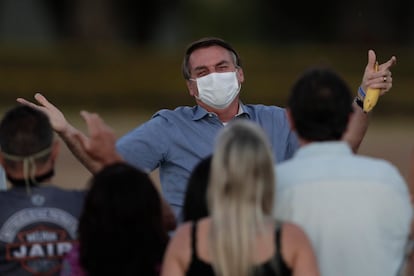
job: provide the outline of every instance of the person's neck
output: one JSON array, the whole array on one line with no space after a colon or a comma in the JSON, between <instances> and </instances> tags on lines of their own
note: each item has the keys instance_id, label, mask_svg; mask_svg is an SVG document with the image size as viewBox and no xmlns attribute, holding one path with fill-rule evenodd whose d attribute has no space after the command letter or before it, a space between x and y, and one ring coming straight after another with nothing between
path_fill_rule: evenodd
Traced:
<instances>
[{"instance_id":1,"label":"person's neck","mask_svg":"<svg viewBox=\"0 0 414 276\"><path fill-rule=\"evenodd\" d=\"M342 140L334 140L336 139L330 140L316 141L304 139L300 137L298 137L300 147L302 147L308 145L312 143L319 142L339 142Z\"/></svg>"},{"instance_id":2,"label":"person's neck","mask_svg":"<svg viewBox=\"0 0 414 276\"><path fill-rule=\"evenodd\" d=\"M36 172L34 176L35 179L38 179L39 183L37 184L49 183L52 179L54 175L54 167L52 164L46 163L48 164L41 165L36 167ZM12 169L7 167L5 167L5 171L8 179L11 182L25 182L24 178L25 178L24 174L23 169L22 167Z\"/></svg>"},{"instance_id":3,"label":"person's neck","mask_svg":"<svg viewBox=\"0 0 414 276\"><path fill-rule=\"evenodd\" d=\"M216 109L199 102L200 107L201 106L209 112L212 112L216 114L219 118L221 122L225 123L231 120L238 114L239 110L239 99L235 99L227 108L223 109Z\"/></svg>"},{"instance_id":4,"label":"person's neck","mask_svg":"<svg viewBox=\"0 0 414 276\"><path fill-rule=\"evenodd\" d=\"M313 142L314 141L307 140L300 137L298 137L298 139L300 147L306 146L307 145Z\"/></svg>"}]
</instances>

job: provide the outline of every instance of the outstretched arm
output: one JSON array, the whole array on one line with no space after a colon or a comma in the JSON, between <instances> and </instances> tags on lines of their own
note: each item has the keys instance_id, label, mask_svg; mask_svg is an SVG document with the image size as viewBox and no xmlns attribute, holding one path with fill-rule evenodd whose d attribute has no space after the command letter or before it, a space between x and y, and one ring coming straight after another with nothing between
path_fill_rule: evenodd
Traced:
<instances>
[{"instance_id":1,"label":"outstretched arm","mask_svg":"<svg viewBox=\"0 0 414 276\"><path fill-rule=\"evenodd\" d=\"M88 154L91 159L102 167L106 166L112 163L121 162L125 162L121 156L117 152L115 146L116 137L112 129L107 125L105 123L98 114L82 111L81 115L86 122L89 134L89 138L79 132L75 135L83 149L84 152ZM163 222L164 226L167 231L174 230L176 226L176 220L172 209L161 195L161 206L163 217Z\"/></svg>"},{"instance_id":2,"label":"outstretched arm","mask_svg":"<svg viewBox=\"0 0 414 276\"><path fill-rule=\"evenodd\" d=\"M55 106L48 101L44 96L37 92L34 97L38 104L33 103L22 98L17 98L17 102L28 106L43 112L49 117L51 124L53 128L63 140L74 155L87 169L93 173L96 173L101 168L100 164L93 161L90 157L84 150L79 141L78 137L83 137L84 141L88 139L84 134L70 124L66 119L61 111Z\"/></svg>"},{"instance_id":3,"label":"outstretched arm","mask_svg":"<svg viewBox=\"0 0 414 276\"><path fill-rule=\"evenodd\" d=\"M116 138L114 133L110 127L105 124L98 114L82 111L81 115L84 119L87 125L89 133L89 138L80 131L71 125L68 122L61 111L47 100L42 94L36 92L35 99L39 104L33 103L22 98L18 98L17 102L26 105L43 112L48 116L53 128L64 141L68 147L79 161L89 170L94 174L100 170L105 166L117 162L124 162L123 158L118 154L115 148L115 144ZM163 224L167 230L173 230L176 226L175 216L168 203L162 197Z\"/></svg>"},{"instance_id":4,"label":"outstretched arm","mask_svg":"<svg viewBox=\"0 0 414 276\"><path fill-rule=\"evenodd\" d=\"M361 85L362 91L367 91L368 87L381 89L381 96L392 88L392 75L390 69L392 66L396 64L396 57L392 56L388 61L380 65L377 72L374 69L375 62L377 61L375 52L372 50L368 50L368 62L363 77ZM354 110L354 113L348 125L348 129L342 138L349 143L353 151L357 152L367 130L369 121L368 118L368 114L363 112L363 110L354 102L353 106ZM358 96L363 100L362 95Z\"/></svg>"}]
</instances>

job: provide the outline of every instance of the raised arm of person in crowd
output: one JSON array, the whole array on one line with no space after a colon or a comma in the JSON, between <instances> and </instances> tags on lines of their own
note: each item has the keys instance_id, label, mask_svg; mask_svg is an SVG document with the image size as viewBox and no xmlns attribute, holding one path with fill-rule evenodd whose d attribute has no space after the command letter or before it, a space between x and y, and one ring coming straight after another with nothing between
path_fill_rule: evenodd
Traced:
<instances>
[{"instance_id":1,"label":"raised arm of person in crowd","mask_svg":"<svg viewBox=\"0 0 414 276\"><path fill-rule=\"evenodd\" d=\"M392 75L390 69L392 66L396 64L396 57L392 56L387 62L379 65L378 71L375 71L376 53L372 50L368 50L368 62L364 72L361 87L362 91L358 91L358 96L362 101L365 96L365 92L367 91L368 87L381 89L381 95L383 95L392 88ZM354 114L349 124L348 129L343 138L346 141L350 144L354 152L357 152L359 147L368 128L368 114L363 112L362 108L354 101Z\"/></svg>"},{"instance_id":2,"label":"raised arm of person in crowd","mask_svg":"<svg viewBox=\"0 0 414 276\"><path fill-rule=\"evenodd\" d=\"M111 128L105 124L99 115L84 111L80 112L87 125L89 133L89 137L84 134L69 123L59 109L48 101L42 94L36 92L35 98L39 105L21 98L16 99L20 103L41 111L48 115L53 128L64 141L76 158L90 171L94 174L107 165L116 162L120 162L124 159L116 152L115 143L116 138ZM161 196L162 200L163 220L167 230L173 230L176 226L176 222L175 217L168 203Z\"/></svg>"},{"instance_id":3,"label":"raised arm of person in crowd","mask_svg":"<svg viewBox=\"0 0 414 276\"><path fill-rule=\"evenodd\" d=\"M123 158L117 153L115 146L116 137L113 131L102 119L97 113L90 113L82 110L81 115L84 119L87 125L89 137L78 131L72 135L79 141L76 143L82 147L82 152L86 153L93 162L103 167L116 162L124 162ZM164 228L168 231L175 229L176 225L175 215L169 205L161 195L161 197L163 220Z\"/></svg>"},{"instance_id":4,"label":"raised arm of person in crowd","mask_svg":"<svg viewBox=\"0 0 414 276\"><path fill-rule=\"evenodd\" d=\"M17 102L29 106L33 108L41 111L48 115L51 122L52 126L55 131L62 139L66 144L76 158L92 173L96 173L102 168L102 164L98 162L93 161L90 156L85 152L83 148L80 144L79 139L75 139L75 137L82 137L83 135L85 141L88 139L85 135L69 123L66 119L61 111L57 107L52 104L40 93L36 93L34 97L39 104L36 104L22 98L17 98Z\"/></svg>"}]
</instances>

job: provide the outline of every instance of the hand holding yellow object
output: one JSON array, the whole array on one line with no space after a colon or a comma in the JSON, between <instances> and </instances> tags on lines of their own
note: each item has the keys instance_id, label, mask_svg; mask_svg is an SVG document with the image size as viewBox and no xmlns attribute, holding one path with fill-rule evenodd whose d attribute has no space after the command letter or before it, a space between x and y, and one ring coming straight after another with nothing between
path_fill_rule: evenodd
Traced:
<instances>
[{"instance_id":1,"label":"hand holding yellow object","mask_svg":"<svg viewBox=\"0 0 414 276\"><path fill-rule=\"evenodd\" d=\"M380 89L376 89L372 88L369 87L367 90L366 95L363 102L363 111L366 112L366 113L371 111L377 103L378 99L380 95ZM378 70L378 62L375 63L374 71L377 72Z\"/></svg>"}]
</instances>

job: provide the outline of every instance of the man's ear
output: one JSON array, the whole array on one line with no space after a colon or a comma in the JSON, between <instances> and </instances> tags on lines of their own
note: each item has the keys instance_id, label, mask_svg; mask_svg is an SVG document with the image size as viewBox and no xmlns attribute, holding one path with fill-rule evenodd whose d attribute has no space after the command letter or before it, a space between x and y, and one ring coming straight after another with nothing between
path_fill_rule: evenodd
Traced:
<instances>
[{"instance_id":1,"label":"man's ear","mask_svg":"<svg viewBox=\"0 0 414 276\"><path fill-rule=\"evenodd\" d=\"M187 80L186 79L186 83L190 96L194 96L198 95L198 93L197 86L195 81Z\"/></svg>"},{"instance_id":2,"label":"man's ear","mask_svg":"<svg viewBox=\"0 0 414 276\"><path fill-rule=\"evenodd\" d=\"M237 67L237 72L236 70L237 77L240 83L243 83L244 81L244 73L242 68L241 67Z\"/></svg>"},{"instance_id":3,"label":"man's ear","mask_svg":"<svg viewBox=\"0 0 414 276\"><path fill-rule=\"evenodd\" d=\"M292 131L295 131L295 126L292 114L291 115L291 110L288 108L285 109L286 113L288 122L290 127Z\"/></svg>"}]
</instances>

